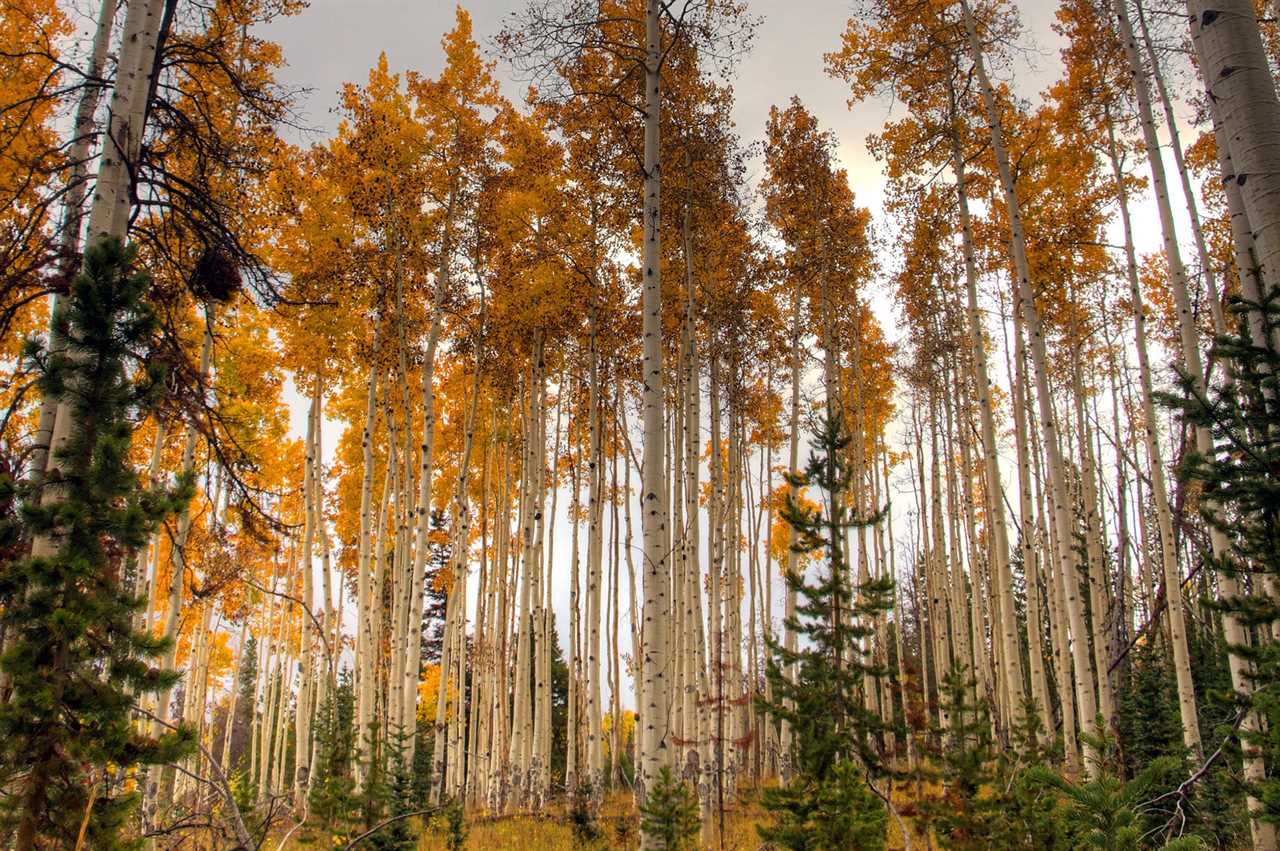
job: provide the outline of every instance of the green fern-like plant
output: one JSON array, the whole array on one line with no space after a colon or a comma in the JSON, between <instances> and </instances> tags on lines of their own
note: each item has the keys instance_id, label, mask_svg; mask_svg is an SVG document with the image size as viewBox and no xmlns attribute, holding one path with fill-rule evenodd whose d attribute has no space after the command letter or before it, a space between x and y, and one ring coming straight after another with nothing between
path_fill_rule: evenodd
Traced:
<instances>
[{"instance_id":1,"label":"green fern-like plant","mask_svg":"<svg viewBox=\"0 0 1280 851\"><path fill-rule=\"evenodd\" d=\"M1183 770L1182 760L1174 757L1163 757L1153 760L1131 779L1126 781L1116 769L1114 739L1103 732L1096 734L1082 734L1082 738L1099 754L1094 758L1092 776L1082 781L1072 781L1042 765L1029 768L1026 775L1029 781L1057 792L1061 797L1059 813L1080 846L1101 851L1141 851L1154 847L1169 851L1184 851L1202 847L1200 839L1190 836L1171 839L1163 845L1150 843L1151 837L1161 835L1161 824L1152 825L1147 804L1170 774Z\"/></svg>"}]
</instances>

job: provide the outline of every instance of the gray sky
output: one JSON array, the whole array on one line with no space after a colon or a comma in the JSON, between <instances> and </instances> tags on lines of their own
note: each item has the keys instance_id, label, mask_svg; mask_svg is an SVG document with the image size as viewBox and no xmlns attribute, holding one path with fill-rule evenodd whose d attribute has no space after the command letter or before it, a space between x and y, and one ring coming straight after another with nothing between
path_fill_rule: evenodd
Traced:
<instances>
[{"instance_id":1,"label":"gray sky","mask_svg":"<svg viewBox=\"0 0 1280 851\"><path fill-rule=\"evenodd\" d=\"M846 86L823 73L823 53L836 49L850 11L846 0L750 0L750 12L763 18L752 52L741 61L734 84L736 95L735 122L745 143L761 138L769 108L798 94L823 125L835 131L840 141L840 154L860 201L878 214L883 182L879 167L866 151L865 140L893 113L888 104L868 102L848 110ZM306 11L263 28L262 34L281 44L288 67L280 74L284 83L311 89L303 110L306 123L326 134L337 125L332 110L344 82L363 82L381 51L386 53L392 72L415 70L433 77L443 65L440 37L454 26L454 4L429 0L313 0ZM1056 37L1049 28L1054 4L1037 0L1019 2L1032 49L1015 82L1023 93L1031 97L1057 74ZM472 15L475 36L487 52L505 17L522 7L524 0L477 0L464 5ZM514 79L510 68L499 62L498 71L508 97L519 102L525 86Z\"/></svg>"}]
</instances>

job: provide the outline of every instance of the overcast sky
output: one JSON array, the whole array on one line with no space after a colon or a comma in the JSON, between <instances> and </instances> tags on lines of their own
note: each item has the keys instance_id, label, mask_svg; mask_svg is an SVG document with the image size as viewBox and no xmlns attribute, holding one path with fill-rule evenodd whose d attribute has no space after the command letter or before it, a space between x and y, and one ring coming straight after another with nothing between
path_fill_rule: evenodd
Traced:
<instances>
[{"instance_id":1,"label":"overcast sky","mask_svg":"<svg viewBox=\"0 0 1280 851\"><path fill-rule=\"evenodd\" d=\"M865 103L849 111L845 84L824 74L822 54L836 49L851 9L845 0L751 0L749 10L762 19L752 51L741 61L734 83L736 95L735 122L745 143L761 138L770 107L798 94L823 125L835 131L840 141L840 154L860 201L878 214L883 180L878 166L866 151L865 138L880 127L891 112L888 103ZM363 82L381 52L385 52L393 73L412 69L434 77L443 64L440 37L454 26L454 4L432 0L313 0L301 14L279 20L262 29L263 34L281 44L288 67L280 74L285 84L309 88L304 114L306 124L328 134L337 123L332 110L343 82ZM1057 37L1049 28L1054 4L1041 0L1019 3L1028 31L1027 54L1015 84L1024 95L1033 96L1058 74ZM478 0L464 5L472 14L475 37L487 53L505 18L522 7L524 0ZM498 71L508 97L519 103L525 86L513 77L512 70L500 61Z\"/></svg>"}]
</instances>

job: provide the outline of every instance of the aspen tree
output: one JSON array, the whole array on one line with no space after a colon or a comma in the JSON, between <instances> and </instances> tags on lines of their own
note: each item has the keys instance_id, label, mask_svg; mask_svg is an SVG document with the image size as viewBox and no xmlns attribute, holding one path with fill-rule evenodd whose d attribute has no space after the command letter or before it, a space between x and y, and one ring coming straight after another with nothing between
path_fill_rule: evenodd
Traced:
<instances>
[{"instance_id":1,"label":"aspen tree","mask_svg":"<svg viewBox=\"0 0 1280 851\"><path fill-rule=\"evenodd\" d=\"M301 677L294 730L295 734L295 768L293 782L295 799L300 811L310 787L311 719L308 707L314 686L313 675L314 635L310 618L305 616L314 604L313 545L316 536L315 519L316 515L314 482L316 461L314 437L319 414L316 395L313 391L308 411L307 432L304 442L303 514L301 570L302 574L302 606L307 610L302 618L300 642ZM318 390L320 376L316 374L313 386Z\"/></svg>"},{"instance_id":2,"label":"aspen tree","mask_svg":"<svg viewBox=\"0 0 1280 851\"><path fill-rule=\"evenodd\" d=\"M151 82L155 72L155 48L159 33L163 0L130 0L127 6L116 76L113 86L98 173L95 183L89 220L88 247L112 238L124 241L131 207L131 170L128 165L136 160L145 128L139 119L145 115L145 102L151 90ZM40 444L51 470L60 469L68 442L77 426L70 401L58 397L51 425L47 423L48 441ZM32 541L32 557L48 557L57 549L57 543L51 535L38 535ZM46 504L61 498L61 486L45 486L41 499Z\"/></svg>"},{"instance_id":3,"label":"aspen tree","mask_svg":"<svg viewBox=\"0 0 1280 851\"><path fill-rule=\"evenodd\" d=\"M355 657L357 692L355 717L358 755L356 777L359 785L370 770L373 757L374 681L374 621L373 600L375 588L371 574L373 555L373 530L374 522L372 498L374 474L373 432L376 426L379 370L377 360L380 343L380 319L374 334L374 357L369 369L366 384L366 405L361 439L362 455L362 474L360 494L357 576L357 632ZM382 589L376 587L379 597Z\"/></svg>"},{"instance_id":4,"label":"aspen tree","mask_svg":"<svg viewBox=\"0 0 1280 851\"><path fill-rule=\"evenodd\" d=\"M191 526L191 509L187 504L179 515L171 549L170 582L163 635L174 640L164 659L165 669L172 669L176 661L178 628L182 605L185 573L188 569L186 548ZM199 380L203 383L207 378L212 364L214 308L210 305L206 307L204 334L199 367ZM193 475L198 434L193 424L188 423L185 430L182 464L183 476ZM157 696L157 729L170 718L171 690L166 689ZM156 790L152 789L148 794L155 794Z\"/></svg>"},{"instance_id":5,"label":"aspen tree","mask_svg":"<svg viewBox=\"0 0 1280 851\"><path fill-rule=\"evenodd\" d=\"M1280 105L1253 5L1245 0L1188 0L1187 10L1201 70L1216 115L1221 121L1235 176L1257 249L1257 262L1268 289L1280 285L1280 208L1274 183L1280 170L1277 131L1280 126Z\"/></svg>"},{"instance_id":6,"label":"aspen tree","mask_svg":"<svg viewBox=\"0 0 1280 851\"><path fill-rule=\"evenodd\" d=\"M667 651L669 608L669 567L665 545L668 519L662 461L664 444L664 377L662 343L660 217L661 167L659 157L659 119L661 108L661 12L659 0L645 0L644 116L643 189L642 297L641 301L643 352L641 524L643 541L644 643L641 660L638 737L640 762L637 766L637 801L644 803L648 788L668 761L667 750L671 707L667 684L671 669ZM646 835L644 845L651 848L655 838Z\"/></svg>"},{"instance_id":7,"label":"aspen tree","mask_svg":"<svg viewBox=\"0 0 1280 851\"><path fill-rule=\"evenodd\" d=\"M1254 232L1244 198L1243 185L1248 180L1237 175L1232 144L1222 118L1221 97L1211 85L1209 103L1219 167L1228 208L1235 261L1243 297L1257 302L1268 289L1262 278L1262 265L1258 258ZM1229 611L1223 615L1224 630L1229 648L1228 656L1233 688L1246 697L1252 693L1253 686L1247 661L1241 653L1230 651L1247 645L1248 637L1240 621ZM1254 849L1262 850L1276 847L1275 827L1253 816L1259 809L1258 801L1251 794L1246 800L1251 815L1250 826ZM1265 775L1264 762L1252 744L1242 743L1244 775L1249 782L1259 783ZM1203 19L1192 21L1192 40L1201 68L1207 79L1208 59L1204 54ZM1263 345L1268 341L1257 311L1249 311L1247 322L1254 345ZM1231 598L1238 596L1241 591L1234 576L1218 575L1220 596ZM1242 719L1242 728L1247 734L1259 728L1259 718L1252 711ZM1252 37L1246 28L1241 35L1247 43ZM1220 543L1211 537L1211 545ZM1197 432L1197 447L1201 441ZM1215 555L1221 547L1215 546Z\"/></svg>"},{"instance_id":8,"label":"aspen tree","mask_svg":"<svg viewBox=\"0 0 1280 851\"><path fill-rule=\"evenodd\" d=\"M1097 713L1082 607L1073 579L1075 568L1067 543L1071 540L1065 473L1047 372L1048 357L1040 317L1031 283L1017 191L1005 144L999 109L987 70L978 28L967 0L961 0L964 23L987 118L992 147L998 167L1009 224L1013 259L1016 270L1018 301L1029 336L1051 493L1053 521L1059 543L1058 572L1070 626L1076 700L1081 719L1093 719ZM1085 742L1085 772L1091 774L1095 769L1093 747Z\"/></svg>"},{"instance_id":9,"label":"aspen tree","mask_svg":"<svg viewBox=\"0 0 1280 851\"><path fill-rule=\"evenodd\" d=\"M1198 259L1210 309L1217 333L1225 333L1224 320L1220 287L1204 234L1199 208L1191 182L1190 170L1187 165L1179 131L1174 107L1149 30L1141 0L1136 0L1135 9L1142 39L1143 51L1148 64L1151 81L1160 102L1169 139L1169 147L1174 159L1175 169L1179 178Z\"/></svg>"},{"instance_id":10,"label":"aspen tree","mask_svg":"<svg viewBox=\"0 0 1280 851\"><path fill-rule=\"evenodd\" d=\"M952 168L956 181L956 191L965 268L966 312L980 417L986 486L991 496L992 573L999 604L1005 613L1014 612L1013 581L1009 565L1009 544L1005 513L998 501L1002 493L1001 475L999 469L992 398L992 385L988 372L986 350L977 301L977 272L966 184L966 167L958 132L952 132ZM1003 661L1001 680L1013 712L1011 724L1018 725L1024 697L1022 668L1014 618L1006 616L998 632ZM1039 702L1041 696L1036 695L1038 712L1048 712L1048 706Z\"/></svg>"},{"instance_id":11,"label":"aspen tree","mask_svg":"<svg viewBox=\"0 0 1280 851\"><path fill-rule=\"evenodd\" d=\"M231 770L231 741L236 718L239 708L239 700L242 689L240 678L241 665L249 633L250 618L246 612L242 623L231 668L232 672L230 694L230 698L223 730L223 746L220 753L219 762L224 774Z\"/></svg>"},{"instance_id":12,"label":"aspen tree","mask_svg":"<svg viewBox=\"0 0 1280 851\"><path fill-rule=\"evenodd\" d=\"M92 84L85 86L78 101L73 121L73 138L67 152L71 167L67 180L64 221L61 227L60 246L70 270L78 267L82 237L85 201L88 194L88 165L95 138L96 114L103 90L103 86ZM103 78L117 7L113 0L101 0L91 48L84 75L90 79ZM57 400L52 396L42 399L31 464L35 476L42 477L48 465L48 452L57 411ZM58 316L61 300L55 294L51 308L51 316Z\"/></svg>"},{"instance_id":13,"label":"aspen tree","mask_svg":"<svg viewBox=\"0 0 1280 851\"><path fill-rule=\"evenodd\" d=\"M1186 272L1182 262L1150 100L1149 83L1139 55L1134 32L1125 0L1113 0L1113 6L1128 65L1130 80L1134 93L1164 239L1164 252L1170 275L1170 285L1179 313L1183 367L1198 383L1203 381L1203 370L1196 331L1192 319ZM1184 743L1196 758L1201 754L1200 731L1187 643L1181 572L1166 558L1164 580L1166 605L1177 684Z\"/></svg>"},{"instance_id":14,"label":"aspen tree","mask_svg":"<svg viewBox=\"0 0 1280 851\"><path fill-rule=\"evenodd\" d=\"M1027 423L1021 343L1019 334L1017 369L1007 361L1006 368L1012 399L1016 459L1018 474L1019 547L1026 593L1026 638L1028 649L1028 665L1033 698L1039 708L1041 724L1045 730L1051 729L1051 708L1043 652L1044 621L1042 615L1039 572L1037 566L1039 561L1034 534L1036 521L1033 505L1031 471L1027 433ZM1067 752L1070 759L1074 747L1074 735L1070 732L1064 737L1069 745ZM1010 348L1006 337L1004 349L1008 360ZM1001 314L1002 326L1004 315L1002 308Z\"/></svg>"}]
</instances>

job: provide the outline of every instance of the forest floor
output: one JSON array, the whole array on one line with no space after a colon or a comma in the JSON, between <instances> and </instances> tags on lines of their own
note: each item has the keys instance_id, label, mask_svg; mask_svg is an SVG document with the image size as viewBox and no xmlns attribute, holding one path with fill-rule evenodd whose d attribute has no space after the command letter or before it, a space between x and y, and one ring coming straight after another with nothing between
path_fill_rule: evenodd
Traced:
<instances>
[{"instance_id":1,"label":"forest floor","mask_svg":"<svg viewBox=\"0 0 1280 851\"><path fill-rule=\"evenodd\" d=\"M623 791L607 795L589 830L575 829L574 819L565 803L556 802L538 813L492 816L481 813L468 813L464 851L598 851L629 850L638 847L639 819L629 792ZM722 831L719 822L706 825L697 847L700 851L758 851L762 846L756 827L769 821L769 815L759 806L759 787L745 787L726 805ZM418 851L448 851L448 827L443 817L424 820L413 818L413 828L419 832ZM926 848L929 844L908 815L903 817L903 823L911 833L911 845L905 844L899 822L891 814L888 823L886 848L890 851ZM307 840L291 830L287 835L277 835L264 846L279 851L298 851L326 847L322 839L318 844L314 836ZM914 787L900 786L892 790L895 807L900 811L911 812Z\"/></svg>"},{"instance_id":2,"label":"forest floor","mask_svg":"<svg viewBox=\"0 0 1280 851\"><path fill-rule=\"evenodd\" d=\"M521 851L581 851L585 849L632 849L638 846L638 817L628 793L618 793L606 798L594 825L596 837L592 842L576 836L572 821L565 807L558 805L550 807L542 814L491 818L481 816L469 819L465 850L470 851L496 851L500 849L517 849ZM755 828L766 821L767 816L759 806L757 790L747 788L726 811L722 839L717 825L711 825L697 847L711 851L756 851L762 844ZM446 826L429 822L424 827L418 847L421 851L447 851ZM888 849L905 849L901 831L891 816L888 831ZM924 838L913 831L913 847L924 847ZM902 804L906 796L895 791L895 803Z\"/></svg>"}]
</instances>

